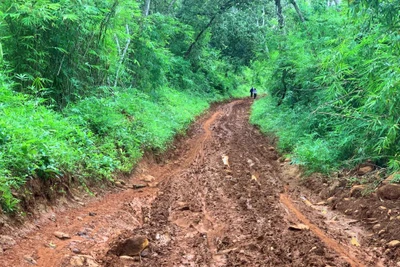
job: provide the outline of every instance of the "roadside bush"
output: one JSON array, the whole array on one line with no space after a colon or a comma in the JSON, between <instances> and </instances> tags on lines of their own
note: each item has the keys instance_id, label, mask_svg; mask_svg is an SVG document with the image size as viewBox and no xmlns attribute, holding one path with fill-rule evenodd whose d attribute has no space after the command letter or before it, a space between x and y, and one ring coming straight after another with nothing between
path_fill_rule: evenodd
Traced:
<instances>
[{"instance_id":1,"label":"roadside bush","mask_svg":"<svg viewBox=\"0 0 400 267\"><path fill-rule=\"evenodd\" d=\"M63 115L47 109L40 104L40 99L31 99L20 94L15 94L3 85L0 89L0 99L2 103L0 108L0 203L5 211L14 211L19 200L12 196L13 191L24 185L27 179L57 179L65 175L73 176L77 178L83 183L89 179L95 180L112 179L116 172L129 173L140 158L144 150L164 151L177 133L183 132L194 119L198 115L208 107L207 98L200 95L191 94L167 88L158 91L157 100L151 99L148 95L133 89L117 92L113 96L102 98L91 97L69 106L63 111Z\"/></svg>"},{"instance_id":2,"label":"roadside bush","mask_svg":"<svg viewBox=\"0 0 400 267\"><path fill-rule=\"evenodd\" d=\"M265 85L271 94L268 98L257 101L253 108L252 123L259 125L264 132L274 132L279 138L278 148L284 153L291 153L294 161L307 167L309 171L328 172L340 167L352 167L365 161L369 160L394 172L400 170L400 157L398 152L400 147L399 123L400 97L398 91L400 80L400 70L397 63L400 51L398 33L394 30L399 21L386 21L382 13L376 14L374 8L368 5L361 8L355 4L356 8L344 6L338 8L326 8L319 10L308 9L308 20L300 25L293 24L288 27L286 34L279 34L271 43L269 56L261 69L259 61L254 64L255 71L262 72L267 79ZM354 17L344 16L345 11L354 12ZM276 40L283 42L276 46Z\"/></svg>"}]
</instances>

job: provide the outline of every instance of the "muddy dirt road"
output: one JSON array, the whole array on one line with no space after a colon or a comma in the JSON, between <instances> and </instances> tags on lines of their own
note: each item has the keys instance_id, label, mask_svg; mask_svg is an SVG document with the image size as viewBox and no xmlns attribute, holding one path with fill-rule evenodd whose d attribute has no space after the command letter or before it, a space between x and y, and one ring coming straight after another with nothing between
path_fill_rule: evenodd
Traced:
<instances>
[{"instance_id":1,"label":"muddy dirt road","mask_svg":"<svg viewBox=\"0 0 400 267\"><path fill-rule=\"evenodd\" d=\"M69 207L48 213L15 233L15 242L0 257L0 266L209 266L385 266L384 260L379 259L379 249L375 252L366 248L360 248L351 244L347 231L341 226L333 230L328 230L325 217L305 204L293 179L294 174L287 170L287 165L278 161L278 156L267 138L262 136L259 131L248 123L251 100L239 100L217 106L193 126L188 137L176 143L176 148L169 152L159 164L148 158L142 161L136 172L120 192L109 194L101 198L90 201L79 207ZM143 251L140 264L139 257L121 257L117 249L126 239L139 235L147 236L152 248ZM55 236L56 230L66 236L60 239ZM131 188L142 184L149 184L143 188Z\"/></svg>"}]
</instances>

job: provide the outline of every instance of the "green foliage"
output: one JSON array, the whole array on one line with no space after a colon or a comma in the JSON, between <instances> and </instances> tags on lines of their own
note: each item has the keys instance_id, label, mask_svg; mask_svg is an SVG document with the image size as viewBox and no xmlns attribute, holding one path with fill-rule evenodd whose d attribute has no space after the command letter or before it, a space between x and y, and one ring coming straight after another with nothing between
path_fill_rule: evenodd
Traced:
<instances>
[{"instance_id":1,"label":"green foliage","mask_svg":"<svg viewBox=\"0 0 400 267\"><path fill-rule=\"evenodd\" d=\"M350 167L369 159L394 171L399 170L399 111L400 105L399 84L400 71L398 64L400 50L396 19L386 6L398 5L397 1L384 1L377 7L370 1L362 1L366 6L355 3L350 8L354 17L350 18L344 15L347 10L343 4L340 8L321 6L317 3L302 6L308 19L304 24L287 23L286 33L275 36L269 43L270 55L269 59L259 59L266 65L262 72L269 80L265 84L271 94L270 99L260 100L253 109L252 122L261 126L264 131L273 132L279 136L281 151L293 153L295 161L306 166L312 171L328 172L333 169L344 166ZM252 66L257 71L261 71L260 63L256 62ZM289 16L288 21L296 19Z\"/></svg>"},{"instance_id":2,"label":"green foliage","mask_svg":"<svg viewBox=\"0 0 400 267\"><path fill-rule=\"evenodd\" d=\"M146 150L164 151L177 133L182 133L199 113L208 107L210 102L224 99L230 96L241 96L249 91L244 84L247 78L238 76L252 60L253 56L263 51L264 31L266 25L254 28L255 22L252 18L252 10L263 5L265 1L230 1L224 0L200 2L192 1L151 1L150 12L142 12L144 1L120 0L84 0L80 1L64 0L4 0L0 4L0 202L5 211L15 211L19 200L14 197L29 179L40 179L51 184L67 177L81 182L84 187L88 181L100 181L113 178L117 172L129 173ZM260 85L264 79L261 71L254 78ZM237 21L242 16L247 19Z\"/></svg>"},{"instance_id":3,"label":"green foliage","mask_svg":"<svg viewBox=\"0 0 400 267\"><path fill-rule=\"evenodd\" d=\"M91 97L69 106L64 111L64 116L38 105L37 101L18 94L14 94L4 86L0 90L0 97L2 104L0 108L0 151L1 173L0 202L5 210L10 211L14 210L18 200L11 195L12 190L17 189L23 185L27 179L56 179L65 175L72 176L84 182L88 179L112 179L114 172L122 172L129 173L140 158L144 150L164 151L173 139L174 135L185 130L193 119L208 107L207 100L201 95L183 93L168 88L164 88L158 92L157 100L151 99L147 94L134 90L117 93L112 97L104 98Z\"/></svg>"}]
</instances>

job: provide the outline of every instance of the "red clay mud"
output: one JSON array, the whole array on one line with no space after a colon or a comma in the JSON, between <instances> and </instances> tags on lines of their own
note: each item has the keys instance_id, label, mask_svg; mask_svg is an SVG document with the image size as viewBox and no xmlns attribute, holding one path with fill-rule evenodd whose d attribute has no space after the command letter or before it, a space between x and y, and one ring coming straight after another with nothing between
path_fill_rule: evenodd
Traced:
<instances>
[{"instance_id":1,"label":"red clay mud","mask_svg":"<svg viewBox=\"0 0 400 267\"><path fill-rule=\"evenodd\" d=\"M384 259L377 253L346 245L349 241L348 236L339 231L330 231L325 218L305 205L298 194L292 193L289 188L299 188L292 180L287 193L283 194L288 178L269 139L248 123L251 100L239 100L213 107L208 115L202 117L193 125L187 137L175 143L175 148L165 155L158 163L148 157L142 161L134 174L121 192L111 193L77 207L66 206L55 208L52 215L29 223L23 228L10 235L17 243L8 247L0 256L0 266L120 266L322 266L375 266L377 261L384 261L387 267L394 263ZM149 249L142 250L141 263L134 253L120 254L127 249L122 247L129 239L144 235L150 243ZM310 229L295 231L288 228L297 223L307 224ZM147 187L134 190L131 185L147 183L142 180L154 177ZM53 234L57 231L67 235L70 239L59 239Z\"/></svg>"}]
</instances>

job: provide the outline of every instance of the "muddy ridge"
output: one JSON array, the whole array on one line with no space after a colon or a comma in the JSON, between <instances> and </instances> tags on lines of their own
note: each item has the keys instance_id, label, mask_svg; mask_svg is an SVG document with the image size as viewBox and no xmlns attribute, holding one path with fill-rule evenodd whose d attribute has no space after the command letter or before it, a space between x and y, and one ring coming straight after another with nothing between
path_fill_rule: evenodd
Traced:
<instances>
[{"instance_id":1,"label":"muddy ridge","mask_svg":"<svg viewBox=\"0 0 400 267\"><path fill-rule=\"evenodd\" d=\"M79 208L68 208L64 211L55 213L53 218L29 223L13 237L14 243L6 247L0 239L4 251L0 256L0 266L211 266L395 266L393 262L382 258L380 249L360 247L358 235L368 235L338 215L312 204L308 205L307 200L298 188L297 173L289 163L281 163L272 143L248 122L251 99L234 101L214 107L208 116L204 116L192 128L188 137L178 143L168 159L160 163L145 159L130 180L122 183L123 191L106 195L102 199L86 204ZM328 226L334 216L342 223L330 230Z\"/></svg>"}]
</instances>

